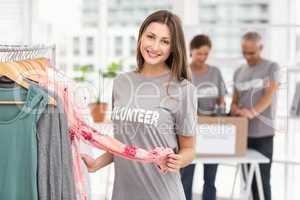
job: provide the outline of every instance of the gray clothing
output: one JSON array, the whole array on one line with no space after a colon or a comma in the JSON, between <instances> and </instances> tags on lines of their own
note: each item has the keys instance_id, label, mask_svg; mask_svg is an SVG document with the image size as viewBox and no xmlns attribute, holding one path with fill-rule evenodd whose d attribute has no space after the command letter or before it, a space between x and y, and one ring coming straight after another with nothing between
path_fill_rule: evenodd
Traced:
<instances>
[{"instance_id":1,"label":"gray clothing","mask_svg":"<svg viewBox=\"0 0 300 200\"><path fill-rule=\"evenodd\" d=\"M181 82L170 80L170 73L155 77L147 77L135 72L130 72L121 75L114 80L113 91L113 109L112 118L114 126L114 132L115 138L127 145L134 145L149 150L158 147L170 147L177 153L179 148L177 139L177 135L192 136L196 133L197 116L196 111L197 101L195 88L191 83L185 80ZM114 157L115 169L115 176L112 200L185 200L184 193L179 173L172 173L162 174L154 164L143 164L116 156Z\"/></svg>"},{"instance_id":2,"label":"gray clothing","mask_svg":"<svg viewBox=\"0 0 300 200\"><path fill-rule=\"evenodd\" d=\"M272 80L278 82L279 82L279 67L277 63L273 62L263 59L259 64L252 66L245 65L239 68L235 71L234 78L234 88L239 94L238 103L238 107L250 109L254 107L257 103L264 95L264 89L267 87L268 81ZM270 136L274 135L274 119L276 114L277 94L275 93L272 99L272 104L256 117L253 119L249 120L248 136L252 138L258 138L263 137Z\"/></svg>"},{"instance_id":3,"label":"gray clothing","mask_svg":"<svg viewBox=\"0 0 300 200\"><path fill-rule=\"evenodd\" d=\"M59 97L50 92L42 88L45 91L56 100L57 106L47 105L45 111L42 113L37 125L37 139L38 161L37 172L38 194L38 200L75 200L76 198L73 171L72 154L67 119L64 110L63 103ZM0 83L0 87L6 88L7 87L14 87L16 84L8 84ZM34 81L28 81L30 84L37 85Z\"/></svg>"},{"instance_id":4,"label":"gray clothing","mask_svg":"<svg viewBox=\"0 0 300 200\"><path fill-rule=\"evenodd\" d=\"M46 112L43 113L38 123L38 184L39 200L75 200L76 198L73 170L72 154L70 137L67 120L64 110L63 104L61 100L50 92L48 92L50 96L55 97L57 103L56 107L48 105Z\"/></svg>"},{"instance_id":5,"label":"gray clothing","mask_svg":"<svg viewBox=\"0 0 300 200\"><path fill-rule=\"evenodd\" d=\"M227 92L225 84L223 78L219 69L215 67L211 66L208 66L208 71L204 74L199 75L201 74L192 73L192 81L193 85L197 88L197 92L198 104L197 111L198 113L210 115L214 112L215 106L217 103L218 98L224 96Z\"/></svg>"}]
</instances>

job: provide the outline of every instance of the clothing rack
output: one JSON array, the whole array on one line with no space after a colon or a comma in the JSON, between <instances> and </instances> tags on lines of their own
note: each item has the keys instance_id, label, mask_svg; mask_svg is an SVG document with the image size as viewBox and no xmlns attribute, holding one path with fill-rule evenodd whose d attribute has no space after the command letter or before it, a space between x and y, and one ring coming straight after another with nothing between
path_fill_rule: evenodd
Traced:
<instances>
[{"instance_id":1,"label":"clothing rack","mask_svg":"<svg viewBox=\"0 0 300 200\"><path fill-rule=\"evenodd\" d=\"M18 61L21 60L32 59L36 58L45 57L49 59L52 65L55 65L55 60L56 46L54 45L40 45L42 44L34 45L6 45L0 44L0 62Z\"/></svg>"}]
</instances>

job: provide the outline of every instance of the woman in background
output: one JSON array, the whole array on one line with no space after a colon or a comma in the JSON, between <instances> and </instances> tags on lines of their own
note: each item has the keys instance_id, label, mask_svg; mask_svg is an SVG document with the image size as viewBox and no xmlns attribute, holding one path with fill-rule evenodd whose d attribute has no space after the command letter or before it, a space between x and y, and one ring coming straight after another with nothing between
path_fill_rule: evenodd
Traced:
<instances>
[{"instance_id":1,"label":"woman in background","mask_svg":"<svg viewBox=\"0 0 300 200\"><path fill-rule=\"evenodd\" d=\"M190 65L192 70L192 82L197 89L197 93L198 103L197 111L198 115L211 115L215 114L220 110L225 110L224 96L226 93L226 88L221 74L219 69L206 63L209 54L212 46L211 41L209 37L205 35L197 35L191 40L190 45L190 53L192 60ZM216 191L215 182L218 164L204 164L204 183L202 197L203 200L216 200ZM195 166L195 164L191 164L181 170L181 178L185 192L187 200L192 200L192 189Z\"/></svg>"}]
</instances>

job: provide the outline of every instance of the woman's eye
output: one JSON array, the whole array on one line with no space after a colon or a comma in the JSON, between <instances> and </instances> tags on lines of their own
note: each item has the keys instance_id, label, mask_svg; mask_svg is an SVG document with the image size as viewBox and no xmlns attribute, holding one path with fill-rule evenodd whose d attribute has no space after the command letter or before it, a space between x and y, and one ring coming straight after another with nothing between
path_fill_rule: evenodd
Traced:
<instances>
[{"instance_id":1,"label":"woman's eye","mask_svg":"<svg viewBox=\"0 0 300 200\"><path fill-rule=\"evenodd\" d=\"M163 43L167 45L170 43L168 40L163 40Z\"/></svg>"},{"instance_id":2,"label":"woman's eye","mask_svg":"<svg viewBox=\"0 0 300 200\"><path fill-rule=\"evenodd\" d=\"M150 35L147 35L147 38L152 39L154 39L154 36Z\"/></svg>"}]
</instances>

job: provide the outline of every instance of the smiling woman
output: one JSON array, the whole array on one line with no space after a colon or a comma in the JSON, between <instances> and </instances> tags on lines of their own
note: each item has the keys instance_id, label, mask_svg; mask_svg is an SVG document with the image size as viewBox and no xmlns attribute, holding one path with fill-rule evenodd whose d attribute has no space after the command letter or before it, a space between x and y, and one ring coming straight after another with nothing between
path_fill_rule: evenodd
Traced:
<instances>
[{"instance_id":1,"label":"smiling woman","mask_svg":"<svg viewBox=\"0 0 300 200\"><path fill-rule=\"evenodd\" d=\"M86 157L88 167L95 170L95 166L100 166L98 169L112 162L115 164L115 176L112 200L136 200L145 199L168 200L185 200L185 196L180 178L179 169L191 163L194 157L194 137L197 121L196 107L197 103L194 86L189 81L189 68L187 64L187 60L184 36L179 17L168 11L162 10L154 13L147 17L140 28L137 47L137 70L120 75L114 80L113 91L113 109L112 118L114 129L114 137L127 144L135 144L148 149L155 147L162 147L171 149L175 152L168 155L166 173L162 174L156 166L142 164L135 162L125 160L107 153L100 157L95 161Z\"/></svg>"},{"instance_id":2,"label":"smiling woman","mask_svg":"<svg viewBox=\"0 0 300 200\"><path fill-rule=\"evenodd\" d=\"M114 82L113 95L113 113L114 130L118 130L115 137L126 143L139 144L147 149L155 146L167 147L173 149L175 153L169 155L167 164L169 173L165 174L161 174L158 169L141 164L129 162L114 156L115 170L116 175L115 178L113 194L113 199L117 200L126 199L134 200L143 199L171 200L176 199L181 200L185 199L183 188L180 180L179 169L189 164L194 159L194 138L196 122L196 102L195 89L189 81L189 69L186 60L187 60L185 42L180 20L177 16L168 11L161 10L154 13L146 18L141 27L139 32L137 50L137 70L120 75ZM136 111L137 120L128 120L128 109ZM151 101L145 98L145 96L151 98ZM130 133L136 133L133 138ZM142 85L143 91L139 91Z\"/></svg>"}]
</instances>

